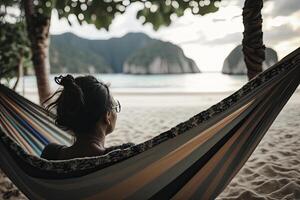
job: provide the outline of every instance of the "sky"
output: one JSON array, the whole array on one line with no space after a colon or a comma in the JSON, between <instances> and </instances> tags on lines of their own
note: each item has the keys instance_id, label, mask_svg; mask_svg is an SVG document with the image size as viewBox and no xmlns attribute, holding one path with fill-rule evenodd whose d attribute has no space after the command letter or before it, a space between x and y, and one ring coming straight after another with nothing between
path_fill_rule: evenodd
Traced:
<instances>
[{"instance_id":1,"label":"sky","mask_svg":"<svg viewBox=\"0 0 300 200\"><path fill-rule=\"evenodd\" d=\"M182 17L174 19L169 27L161 27L158 31L154 31L151 24L142 25L140 21L136 19L136 13L139 8L138 4L131 5L125 13L116 17L110 27L109 32L103 29L98 30L92 25L85 24L80 26L74 18L70 18L72 25L71 27L64 18L59 20L55 11L52 16L50 30L50 34L60 34L66 32L71 32L81 37L89 39L107 39L113 37L120 37L130 32L142 32L147 34L151 37L174 43L182 48L186 56L193 59L199 67L201 71L221 71L224 60L227 56L237 45L241 44L244 27L242 21L242 9L244 1L238 0L223 0L219 11L202 16L197 16L187 12ZM264 3L264 7L262 11L263 19L264 44L268 47L272 48L277 52L280 59L298 47L300 47L300 4L299 0L269 0Z\"/></svg>"}]
</instances>

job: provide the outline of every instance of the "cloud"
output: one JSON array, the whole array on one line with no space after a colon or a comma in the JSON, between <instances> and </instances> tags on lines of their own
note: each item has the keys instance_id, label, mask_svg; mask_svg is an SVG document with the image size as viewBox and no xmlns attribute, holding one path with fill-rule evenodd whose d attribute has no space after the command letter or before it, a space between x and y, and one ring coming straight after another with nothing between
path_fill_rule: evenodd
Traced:
<instances>
[{"instance_id":1,"label":"cloud","mask_svg":"<svg viewBox=\"0 0 300 200\"><path fill-rule=\"evenodd\" d=\"M207 41L207 37L205 35L202 31L197 31L196 33L198 38L196 39L189 39L182 41L177 44L181 45L196 44L202 44L206 42Z\"/></svg>"},{"instance_id":2,"label":"cloud","mask_svg":"<svg viewBox=\"0 0 300 200\"><path fill-rule=\"evenodd\" d=\"M213 22L222 22L226 21L226 19L216 18L212 19Z\"/></svg>"},{"instance_id":3,"label":"cloud","mask_svg":"<svg viewBox=\"0 0 300 200\"><path fill-rule=\"evenodd\" d=\"M285 42L291 40L293 40L300 37L300 27L296 28L297 29L293 28L290 24L286 24L279 26L263 32L264 36L264 42L272 45L273 46L279 44L277 43ZM198 39L184 42L183 44L192 44L194 43L206 45L217 45L236 44L240 44L242 41L243 37L243 33L241 32L235 32L237 33L232 33L228 34L223 37L211 40L207 40L203 35Z\"/></svg>"},{"instance_id":4,"label":"cloud","mask_svg":"<svg viewBox=\"0 0 300 200\"><path fill-rule=\"evenodd\" d=\"M268 43L275 45L279 43L295 39L300 37L300 27L296 28L297 29L293 28L290 24L283 24L283 25L276 27L272 28L271 30L267 31L264 32L264 40Z\"/></svg>"},{"instance_id":5,"label":"cloud","mask_svg":"<svg viewBox=\"0 0 300 200\"><path fill-rule=\"evenodd\" d=\"M273 3L274 6L272 11L269 14L273 16L288 16L300 10L300 4L299 0L271 0L268 2Z\"/></svg>"},{"instance_id":6,"label":"cloud","mask_svg":"<svg viewBox=\"0 0 300 200\"><path fill-rule=\"evenodd\" d=\"M269 44L276 45L279 43L284 42L295 39L300 37L300 27L299 27L295 29L290 25L289 24L285 24L277 27L274 27L270 30L266 31L263 32L264 36L264 42ZM204 42L202 42L202 44L213 45L221 45L233 43L241 43L243 36L243 34L239 32L235 33L232 33L225 36L217 39Z\"/></svg>"},{"instance_id":7,"label":"cloud","mask_svg":"<svg viewBox=\"0 0 300 200\"><path fill-rule=\"evenodd\" d=\"M270 4L272 5L272 9L268 10L268 12L264 14L266 14L269 16L274 16L272 17L281 16L287 16L291 15L296 12L300 10L300 4L299 0L265 0L264 3L264 10ZM244 1L234 1L229 5L234 5L240 8L243 8L244 6Z\"/></svg>"},{"instance_id":8,"label":"cloud","mask_svg":"<svg viewBox=\"0 0 300 200\"><path fill-rule=\"evenodd\" d=\"M238 44L242 42L243 34L240 32L235 32L237 33L232 33L225 36L221 38L219 38L212 40L207 41L202 44L211 45L222 45L234 43Z\"/></svg>"},{"instance_id":9,"label":"cloud","mask_svg":"<svg viewBox=\"0 0 300 200\"><path fill-rule=\"evenodd\" d=\"M242 42L242 38L243 36L241 32L235 32L237 33L232 33L220 38L208 40L203 33L199 39L186 41L179 44L193 44L210 45L223 45L235 43L238 44Z\"/></svg>"}]
</instances>

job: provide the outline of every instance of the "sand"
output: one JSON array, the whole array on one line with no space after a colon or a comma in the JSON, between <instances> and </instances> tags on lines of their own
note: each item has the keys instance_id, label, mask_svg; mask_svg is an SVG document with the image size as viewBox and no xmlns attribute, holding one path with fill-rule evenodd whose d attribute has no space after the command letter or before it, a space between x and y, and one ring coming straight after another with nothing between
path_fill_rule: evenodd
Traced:
<instances>
[{"instance_id":1,"label":"sand","mask_svg":"<svg viewBox=\"0 0 300 200\"><path fill-rule=\"evenodd\" d=\"M244 166L227 187L219 196L218 199L276 199L300 199L300 91L298 90L292 97L273 124L255 151ZM229 95L231 93L194 93L178 94L174 93L166 94L137 94L115 93L115 97L122 103L122 110L118 117L116 130L112 134L107 137L106 142L107 146L116 145L127 142L140 143L184 121ZM26 199L2 172L0 174L0 199ZM36 101L36 97L29 94L28 97Z\"/></svg>"}]
</instances>

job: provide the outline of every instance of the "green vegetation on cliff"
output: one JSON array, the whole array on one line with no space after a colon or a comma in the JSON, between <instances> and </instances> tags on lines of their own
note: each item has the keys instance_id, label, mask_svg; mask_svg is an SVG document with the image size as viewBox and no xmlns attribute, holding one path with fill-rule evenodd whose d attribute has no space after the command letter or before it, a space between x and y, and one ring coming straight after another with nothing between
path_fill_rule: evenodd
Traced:
<instances>
[{"instance_id":1,"label":"green vegetation on cliff","mask_svg":"<svg viewBox=\"0 0 300 200\"><path fill-rule=\"evenodd\" d=\"M71 33L67 33L60 35L51 35L50 55L51 73L63 73L67 72L74 73L124 73L124 65L129 62L139 63L141 70L148 67L158 55L165 61L170 64L178 64L179 66L186 65L186 63L194 69L195 62L190 59L185 57L181 48L171 43L153 39L142 33L129 33L120 38L113 38L106 40L90 40L81 38ZM183 70L182 72L190 72L190 70ZM182 71L175 70L176 74ZM131 71L125 71L128 73L135 72ZM168 70L171 74L173 70Z\"/></svg>"},{"instance_id":2,"label":"green vegetation on cliff","mask_svg":"<svg viewBox=\"0 0 300 200\"><path fill-rule=\"evenodd\" d=\"M183 50L179 47L169 42L158 41L154 41L138 51L136 53L129 57L124 66L124 73L143 74L152 74L173 73L195 73L200 72L194 61L190 59L185 56Z\"/></svg>"},{"instance_id":3,"label":"green vegetation on cliff","mask_svg":"<svg viewBox=\"0 0 300 200\"><path fill-rule=\"evenodd\" d=\"M120 38L112 38L108 40L90 40L81 38L71 33L67 33L60 35L51 35L50 55L51 73L65 72L80 73L92 71L100 73L123 73L123 64L125 60L129 56L134 52L153 40L146 35L141 33L130 33Z\"/></svg>"}]
</instances>

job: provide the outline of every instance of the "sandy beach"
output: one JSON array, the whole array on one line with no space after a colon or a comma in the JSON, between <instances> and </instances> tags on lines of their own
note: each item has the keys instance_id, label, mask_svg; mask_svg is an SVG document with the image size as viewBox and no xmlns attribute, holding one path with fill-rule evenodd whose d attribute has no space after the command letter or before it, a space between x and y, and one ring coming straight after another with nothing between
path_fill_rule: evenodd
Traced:
<instances>
[{"instance_id":1,"label":"sandy beach","mask_svg":"<svg viewBox=\"0 0 300 200\"><path fill-rule=\"evenodd\" d=\"M255 151L244 166L227 187L218 197L219 200L240 199L287 199L300 199L300 95L300 91L297 90L286 105L269 130ZM139 143L151 138L187 119L216 103L229 95L231 93L190 93L180 94L176 93L164 94L133 94L119 93L115 92L115 98L121 102L122 106L122 110L118 117L116 130L112 134L107 137L106 142L107 146L116 145L128 142ZM0 199L27 199L23 195L10 181L1 171L0 176ZM30 94L28 97L35 101L38 99L34 96Z\"/></svg>"}]
</instances>

